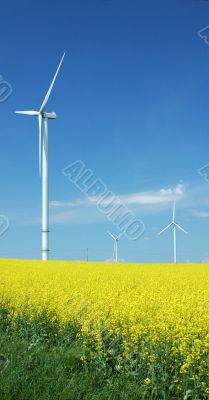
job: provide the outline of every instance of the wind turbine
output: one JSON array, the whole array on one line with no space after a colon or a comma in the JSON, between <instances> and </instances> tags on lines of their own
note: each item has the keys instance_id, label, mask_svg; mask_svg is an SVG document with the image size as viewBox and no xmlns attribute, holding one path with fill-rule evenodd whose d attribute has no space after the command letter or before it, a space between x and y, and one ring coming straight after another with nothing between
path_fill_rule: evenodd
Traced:
<instances>
[{"instance_id":1,"label":"wind turbine","mask_svg":"<svg viewBox=\"0 0 209 400\"><path fill-rule=\"evenodd\" d=\"M112 235L109 231L107 232L114 241L113 259L117 264L118 260L118 244L119 240L123 233L122 233L117 236Z\"/></svg>"},{"instance_id":2,"label":"wind turbine","mask_svg":"<svg viewBox=\"0 0 209 400\"><path fill-rule=\"evenodd\" d=\"M173 239L174 257L174 263L178 262L177 261L176 252L176 228L177 228L186 234L189 233L183 229L179 224L175 222L175 201L174 199L173 208L173 213L172 222L168 225L161 231L157 234L159 235L163 233L165 231L171 227L173 227Z\"/></svg>"},{"instance_id":3,"label":"wind turbine","mask_svg":"<svg viewBox=\"0 0 209 400\"><path fill-rule=\"evenodd\" d=\"M52 112L48 113L44 111L47 104L54 85L56 79L64 58L66 53L64 53L48 90L39 111L33 111L35 110L27 111L17 111L14 113L38 117L39 133L39 174L42 178L42 260L48 260L49 256L49 208L48 185L48 119L56 119L56 113Z\"/></svg>"}]
</instances>

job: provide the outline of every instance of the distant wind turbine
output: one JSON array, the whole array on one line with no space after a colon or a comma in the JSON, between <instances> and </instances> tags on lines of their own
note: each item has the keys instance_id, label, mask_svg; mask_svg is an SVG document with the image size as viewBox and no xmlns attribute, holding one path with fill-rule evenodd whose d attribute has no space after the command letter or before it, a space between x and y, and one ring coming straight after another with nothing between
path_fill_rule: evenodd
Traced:
<instances>
[{"instance_id":1,"label":"distant wind turbine","mask_svg":"<svg viewBox=\"0 0 209 400\"><path fill-rule=\"evenodd\" d=\"M42 259L46 261L49 257L49 208L48 185L48 119L56 119L56 113L54 112L49 113L45 112L45 108L47 104L52 90L56 79L64 58L66 53L64 53L55 74L53 79L44 99L39 111L33 111L35 110L27 111L17 111L14 113L38 117L39 131L39 175L42 176ZM42 124L42 119L43 121L43 127Z\"/></svg>"},{"instance_id":2,"label":"distant wind turbine","mask_svg":"<svg viewBox=\"0 0 209 400\"><path fill-rule=\"evenodd\" d=\"M113 262L114 260L117 264L118 260L118 244L119 240L123 233L122 233L117 236L112 235L109 231L107 232L114 241L113 259Z\"/></svg>"},{"instance_id":3,"label":"distant wind turbine","mask_svg":"<svg viewBox=\"0 0 209 400\"><path fill-rule=\"evenodd\" d=\"M173 239L174 257L174 263L178 262L177 261L176 250L176 228L177 228L186 234L189 233L183 229L180 225L175 222L175 201L174 199L173 208L173 215L172 222L168 225L162 230L158 233L158 235L162 234L165 231L171 227L173 227Z\"/></svg>"}]
</instances>

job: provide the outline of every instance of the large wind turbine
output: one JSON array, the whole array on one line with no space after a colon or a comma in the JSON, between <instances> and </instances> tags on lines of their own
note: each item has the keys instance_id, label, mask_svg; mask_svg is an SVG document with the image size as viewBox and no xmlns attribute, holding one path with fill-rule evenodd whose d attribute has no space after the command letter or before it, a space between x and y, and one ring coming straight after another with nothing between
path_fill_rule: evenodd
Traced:
<instances>
[{"instance_id":1,"label":"large wind turbine","mask_svg":"<svg viewBox=\"0 0 209 400\"><path fill-rule=\"evenodd\" d=\"M47 92L39 111L33 111L35 110L27 111L16 111L17 114L21 114L38 117L39 131L39 173L42 178L42 260L47 260L49 257L49 208L48 185L48 120L57 118L55 112L51 112L49 113L45 112L45 108L49 99L52 90L59 71L66 53L64 53L54 76L50 86Z\"/></svg>"},{"instance_id":2,"label":"large wind turbine","mask_svg":"<svg viewBox=\"0 0 209 400\"><path fill-rule=\"evenodd\" d=\"M176 228L177 228L186 234L189 233L185 231L180 225L175 222L175 201L174 199L173 208L173 213L172 222L168 225L161 231L157 234L159 235L161 234L165 231L171 227L173 227L173 239L174 257L174 263L178 262L177 261L176 250Z\"/></svg>"},{"instance_id":3,"label":"large wind turbine","mask_svg":"<svg viewBox=\"0 0 209 400\"><path fill-rule=\"evenodd\" d=\"M112 235L109 231L107 232L114 241L113 259L117 264L118 260L118 244L119 240L123 233L122 233L115 237L116 236Z\"/></svg>"}]
</instances>

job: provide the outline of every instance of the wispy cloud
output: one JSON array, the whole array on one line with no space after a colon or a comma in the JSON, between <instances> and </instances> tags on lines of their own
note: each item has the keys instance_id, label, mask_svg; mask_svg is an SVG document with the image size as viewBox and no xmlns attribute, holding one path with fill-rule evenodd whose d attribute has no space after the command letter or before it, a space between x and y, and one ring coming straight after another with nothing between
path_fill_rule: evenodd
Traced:
<instances>
[{"instance_id":1,"label":"wispy cloud","mask_svg":"<svg viewBox=\"0 0 209 400\"><path fill-rule=\"evenodd\" d=\"M209 218L209 211L193 210L191 210L191 214L194 216L204 218Z\"/></svg>"},{"instance_id":2,"label":"wispy cloud","mask_svg":"<svg viewBox=\"0 0 209 400\"><path fill-rule=\"evenodd\" d=\"M77 208L79 209L69 210L64 210L57 212L55 212L51 211L50 220L52 225L53 224L66 224L70 223L74 224L89 223L96 223L104 221L104 215L100 213L97 209L92 209L91 212L87 212L87 208Z\"/></svg>"},{"instance_id":3,"label":"wispy cloud","mask_svg":"<svg viewBox=\"0 0 209 400\"><path fill-rule=\"evenodd\" d=\"M50 201L50 204L49 204L51 208L73 208L81 206L88 205L88 201L85 201L88 199L78 199L80 200L70 201L66 201L54 200ZM90 201L89 204L91 204Z\"/></svg>"},{"instance_id":4,"label":"wispy cloud","mask_svg":"<svg viewBox=\"0 0 209 400\"><path fill-rule=\"evenodd\" d=\"M147 205L160 204L170 202L175 199L180 198L184 195L185 190L183 185L179 183L176 187L172 188L165 188L161 189L158 191L154 191L138 193L125 195L120 196L120 199L127 205Z\"/></svg>"},{"instance_id":5,"label":"wispy cloud","mask_svg":"<svg viewBox=\"0 0 209 400\"><path fill-rule=\"evenodd\" d=\"M97 210L96 203L97 198L90 198L77 199L74 201L70 201L54 200L50 202L51 216L51 220L53 224L80 223L92 223L105 221L106 219L105 215ZM185 187L181 184L168 188L162 188L156 191L151 191L126 194L122 194L118 196L122 204L123 204L140 216L146 212L152 212L155 210L154 206L160 206L168 204L175 199L183 198L185 191ZM108 199L106 199L103 204L108 203ZM117 198L115 198L115 204L117 204ZM114 205L114 200L112 204ZM147 208L145 212L145 207Z\"/></svg>"},{"instance_id":6,"label":"wispy cloud","mask_svg":"<svg viewBox=\"0 0 209 400\"><path fill-rule=\"evenodd\" d=\"M173 188L163 188L157 191L153 191L141 192L129 194L123 194L119 195L121 202L126 205L148 205L166 203L178 198L180 198L184 195L185 189L182 184L179 184ZM74 208L84 206L90 206L95 204L96 200L93 196L92 198L87 198L75 200L74 202L70 201L66 201L54 200L50 202L50 207L55 209L60 208ZM104 200L107 202L109 200Z\"/></svg>"}]
</instances>

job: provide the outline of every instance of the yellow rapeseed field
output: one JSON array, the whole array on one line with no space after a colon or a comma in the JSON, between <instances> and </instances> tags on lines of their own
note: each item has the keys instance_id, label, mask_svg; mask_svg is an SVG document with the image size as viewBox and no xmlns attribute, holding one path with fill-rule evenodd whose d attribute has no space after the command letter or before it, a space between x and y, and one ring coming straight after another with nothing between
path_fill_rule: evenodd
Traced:
<instances>
[{"instance_id":1,"label":"yellow rapeseed field","mask_svg":"<svg viewBox=\"0 0 209 400\"><path fill-rule=\"evenodd\" d=\"M0 296L2 305L8 303L16 310L16 314L26 313L32 316L45 310L56 314L62 324L71 323L80 327L79 334L85 343L95 342L94 352L100 353L104 352L104 340L112 340L118 337L122 338L120 344L123 353L117 353L117 369L123 368L125 359L139 350L139 342L141 354L149 360L150 366L159 356L156 349L163 348L165 353L168 348L174 360L178 360L177 368L180 376L191 373L191 379L200 379L203 374L208 376L209 330L209 265L203 264L196 265L146 264L124 264L71 262L55 261L46 262L36 261L0 260ZM113 346L109 346L109 355L115 351ZM149 375L145 383L149 385L151 379ZM209 389L205 387L206 393Z\"/></svg>"}]
</instances>

